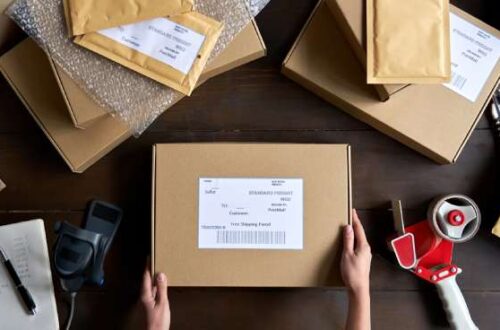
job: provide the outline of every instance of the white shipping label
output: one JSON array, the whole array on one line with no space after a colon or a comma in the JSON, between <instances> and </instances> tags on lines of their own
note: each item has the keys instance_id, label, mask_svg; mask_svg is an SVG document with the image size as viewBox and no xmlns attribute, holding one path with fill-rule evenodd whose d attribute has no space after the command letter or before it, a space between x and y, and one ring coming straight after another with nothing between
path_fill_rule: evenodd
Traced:
<instances>
[{"instance_id":1,"label":"white shipping label","mask_svg":"<svg viewBox=\"0 0 500 330\"><path fill-rule=\"evenodd\" d=\"M500 56L500 40L493 35L483 30L454 14L450 14L450 35L451 57L451 81L443 85L473 102L475 102L485 83L495 66Z\"/></svg>"},{"instance_id":2,"label":"white shipping label","mask_svg":"<svg viewBox=\"0 0 500 330\"><path fill-rule=\"evenodd\" d=\"M303 179L297 178L199 178L199 216L198 247L202 249L303 249Z\"/></svg>"},{"instance_id":3,"label":"white shipping label","mask_svg":"<svg viewBox=\"0 0 500 330\"><path fill-rule=\"evenodd\" d=\"M182 25L180 25L165 18L155 18L155 19L144 21L137 23L115 27L98 31L98 33L128 47L168 65L185 74L189 72L196 58L205 39L205 36Z\"/></svg>"}]
</instances>

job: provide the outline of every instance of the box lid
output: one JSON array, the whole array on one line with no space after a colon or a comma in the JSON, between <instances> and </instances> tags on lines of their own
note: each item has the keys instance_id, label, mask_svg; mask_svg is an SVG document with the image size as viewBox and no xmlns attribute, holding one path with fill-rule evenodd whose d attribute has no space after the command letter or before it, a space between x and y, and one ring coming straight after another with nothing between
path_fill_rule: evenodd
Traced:
<instances>
[{"instance_id":1,"label":"box lid","mask_svg":"<svg viewBox=\"0 0 500 330\"><path fill-rule=\"evenodd\" d=\"M498 62L487 80L475 102L471 101L442 85L411 85L398 92L386 102L380 102L374 98L373 88L365 83L365 73L338 27L329 8L321 1L290 51L283 64L283 73L289 77L331 103L393 138L440 163L450 163L455 162L479 119L498 82L500 71L500 62ZM452 12L500 38L500 32L451 5Z\"/></svg>"},{"instance_id":2,"label":"box lid","mask_svg":"<svg viewBox=\"0 0 500 330\"><path fill-rule=\"evenodd\" d=\"M238 143L186 144L157 144L154 149L153 176L152 247L153 267L155 272L166 272L171 286L245 286L308 287L313 286L340 285L338 254L341 240L341 230L350 218L351 202L350 163L350 149L348 145L314 144L244 144ZM303 250L240 249L198 249L198 197L199 181L200 177L225 178L301 178L303 182Z\"/></svg>"}]
</instances>

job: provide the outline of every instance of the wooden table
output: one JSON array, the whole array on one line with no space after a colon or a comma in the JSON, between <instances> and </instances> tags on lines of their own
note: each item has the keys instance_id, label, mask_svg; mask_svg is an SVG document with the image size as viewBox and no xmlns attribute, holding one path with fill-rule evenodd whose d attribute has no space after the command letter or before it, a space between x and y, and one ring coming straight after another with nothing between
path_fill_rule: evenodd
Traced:
<instances>
[{"instance_id":1,"label":"wooden table","mask_svg":"<svg viewBox=\"0 0 500 330\"><path fill-rule=\"evenodd\" d=\"M498 329L500 317L500 240L489 233L495 218L500 213L499 162L495 152L493 136L486 119L480 121L457 164L440 166L328 104L280 74L281 63L317 0L273 0L257 19L269 51L269 56L211 80L156 121L140 139L130 139L81 175L72 174L3 78L0 80L0 176L9 187L0 194L0 225L40 217L46 220L49 245L54 243L52 227L56 220L68 220L76 224L81 223L86 202L95 197L123 206L126 215L106 264L106 283L103 289L87 288L77 296L77 311L73 329L121 329L137 296L142 270L149 250L151 159L151 145L158 142L239 141L349 143L353 146L353 169L354 203L365 225L374 254L372 266L372 316L374 329L436 329L448 327L440 301L434 288L398 268L383 243L391 227L389 199L398 198L404 200L407 219L423 220L428 202L437 195L458 192L470 195L479 203L484 216L482 230L474 240L456 247L456 261L465 271L458 279L474 319L481 329ZM171 288L170 293L174 329L334 329L343 327L346 312L346 293L340 288L294 289L269 289ZM462 8L499 28L499 14L492 9L494 1L454 1ZM64 296L56 282L61 321L65 319L67 311Z\"/></svg>"}]
</instances>

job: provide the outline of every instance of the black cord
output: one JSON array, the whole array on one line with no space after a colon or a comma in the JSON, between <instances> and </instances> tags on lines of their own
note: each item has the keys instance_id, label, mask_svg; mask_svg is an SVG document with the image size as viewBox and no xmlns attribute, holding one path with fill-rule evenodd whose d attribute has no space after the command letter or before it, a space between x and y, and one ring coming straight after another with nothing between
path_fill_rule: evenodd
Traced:
<instances>
[{"instance_id":1,"label":"black cord","mask_svg":"<svg viewBox=\"0 0 500 330\"><path fill-rule=\"evenodd\" d=\"M75 310L75 304L77 292L71 292L70 295L71 300L70 305L70 312L66 322L65 330L69 330L74 316Z\"/></svg>"}]
</instances>

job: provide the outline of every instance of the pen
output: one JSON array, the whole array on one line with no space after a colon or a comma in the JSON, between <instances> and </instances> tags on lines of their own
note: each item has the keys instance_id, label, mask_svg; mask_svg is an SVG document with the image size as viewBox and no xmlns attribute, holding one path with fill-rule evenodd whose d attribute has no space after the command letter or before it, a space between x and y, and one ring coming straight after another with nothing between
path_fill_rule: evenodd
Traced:
<instances>
[{"instance_id":1,"label":"pen","mask_svg":"<svg viewBox=\"0 0 500 330\"><path fill-rule=\"evenodd\" d=\"M0 246L0 260L5 266L12 280L26 307L30 314L35 315L36 313L36 306L34 301L31 295L21 281L17 273L9 259Z\"/></svg>"}]
</instances>

